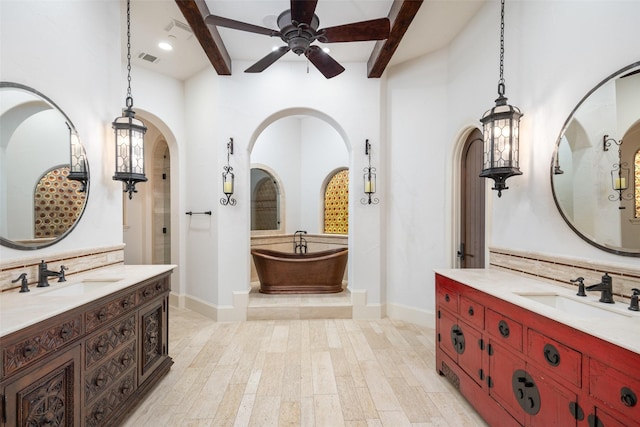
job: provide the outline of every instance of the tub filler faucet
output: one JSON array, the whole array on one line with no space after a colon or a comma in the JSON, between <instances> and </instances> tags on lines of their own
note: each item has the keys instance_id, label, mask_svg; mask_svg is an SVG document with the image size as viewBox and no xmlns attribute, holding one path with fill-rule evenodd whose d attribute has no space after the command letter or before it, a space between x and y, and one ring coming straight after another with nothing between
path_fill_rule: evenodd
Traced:
<instances>
[{"instance_id":1,"label":"tub filler faucet","mask_svg":"<svg viewBox=\"0 0 640 427\"><path fill-rule=\"evenodd\" d=\"M42 259L38 267L38 283L37 287L49 287L48 278L51 277L58 277L58 282L62 282L66 281L65 274L66 266L62 265L59 272L48 270L47 265Z\"/></svg>"},{"instance_id":2,"label":"tub filler faucet","mask_svg":"<svg viewBox=\"0 0 640 427\"><path fill-rule=\"evenodd\" d=\"M307 241L302 236L303 234L307 234L307 231L301 230L299 230L294 233L294 253L306 254L307 252Z\"/></svg>"},{"instance_id":3,"label":"tub filler faucet","mask_svg":"<svg viewBox=\"0 0 640 427\"><path fill-rule=\"evenodd\" d=\"M592 285L585 288L586 291L601 291L601 297L599 300L600 302L605 303L613 304L614 302L612 295L613 293L612 282L612 278L606 272L602 277L601 282L597 284Z\"/></svg>"}]
</instances>

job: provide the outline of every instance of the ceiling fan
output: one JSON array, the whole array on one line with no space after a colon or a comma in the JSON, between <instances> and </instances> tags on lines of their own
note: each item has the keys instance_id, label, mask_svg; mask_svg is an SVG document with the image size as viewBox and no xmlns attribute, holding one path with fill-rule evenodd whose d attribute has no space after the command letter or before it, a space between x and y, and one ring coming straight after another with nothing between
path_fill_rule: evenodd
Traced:
<instances>
[{"instance_id":1,"label":"ceiling fan","mask_svg":"<svg viewBox=\"0 0 640 427\"><path fill-rule=\"evenodd\" d=\"M315 13L317 0L291 0L291 8L281 13L277 19L279 30L275 30L209 14L204 20L208 24L275 37L279 37L288 45L277 48L244 71L250 73L258 73L263 71L284 55L291 50L298 55L304 54L313 65L328 79L342 73L345 69L319 46L311 44L315 41L326 43L383 40L389 37L390 27L390 22L388 18L382 18L319 29L319 19Z\"/></svg>"}]
</instances>

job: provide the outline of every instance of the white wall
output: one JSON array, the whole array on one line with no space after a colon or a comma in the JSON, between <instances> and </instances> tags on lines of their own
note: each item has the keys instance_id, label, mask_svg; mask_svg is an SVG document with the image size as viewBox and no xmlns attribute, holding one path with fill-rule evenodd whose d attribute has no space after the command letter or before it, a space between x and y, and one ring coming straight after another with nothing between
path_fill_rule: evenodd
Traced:
<instances>
[{"instance_id":1,"label":"white wall","mask_svg":"<svg viewBox=\"0 0 640 427\"><path fill-rule=\"evenodd\" d=\"M187 231L187 249L189 293L195 298L220 307L231 306L233 291L246 291L250 285L249 251L250 197L249 186L250 152L258 136L273 121L292 114L314 115L330 123L341 135L351 155L349 166L354 170L363 170L366 158L361 151L366 138L380 145L380 79L364 79L365 64L349 63L344 73L328 81L314 69L306 73L306 63L275 63L259 76L236 71L232 76L220 77L208 69L186 82L187 138L186 154L189 159L188 181L193 184L207 182L208 186L190 185L185 207L196 210L213 208L213 218L191 218ZM380 303L380 275L378 267L371 268L373 258L375 266L381 265L379 246L379 207L366 208L358 203L351 203L349 284L365 290L372 303ZM220 174L226 162L226 144L230 136L234 138L235 153L230 160L236 176L236 206L221 206L217 200L221 197ZM233 63L234 70L243 70L248 64ZM379 182L385 180L383 172L378 174Z\"/></svg>"},{"instance_id":2,"label":"white wall","mask_svg":"<svg viewBox=\"0 0 640 427\"><path fill-rule=\"evenodd\" d=\"M638 44L640 29L635 21L640 14L640 2L614 1L569 2L565 1L521 1L506 3L505 30L505 66L506 94L510 103L519 107L525 114L521 122L520 163L524 176L509 178L507 190L500 199L491 191L488 244L499 247L637 265L637 258L623 257L601 251L586 243L570 230L555 207L550 187L549 170L554 147L561 129L569 114L586 93L604 78L622 67L638 60ZM497 94L499 44L500 4L490 0L472 20L466 29L447 49L388 70L389 184L387 239L387 284L390 303L429 310L433 309L433 268L451 267L456 243L452 242L453 228L451 169L457 141L464 130L472 126L480 126L479 117L493 105Z\"/></svg>"},{"instance_id":3,"label":"white wall","mask_svg":"<svg viewBox=\"0 0 640 427\"><path fill-rule=\"evenodd\" d=\"M86 149L91 173L90 195L85 213L74 231L59 243L48 248L28 253L45 259L55 253L83 248L116 245L122 242L121 187L111 179L113 172L113 155L111 123L123 106L126 80L122 73L120 3L111 1L81 2L68 0L50 1L4 1L0 3L0 37L2 44L0 51L0 80L20 83L40 91L56 103L73 122ZM6 261L27 256L25 252L0 246L0 259Z\"/></svg>"}]
</instances>

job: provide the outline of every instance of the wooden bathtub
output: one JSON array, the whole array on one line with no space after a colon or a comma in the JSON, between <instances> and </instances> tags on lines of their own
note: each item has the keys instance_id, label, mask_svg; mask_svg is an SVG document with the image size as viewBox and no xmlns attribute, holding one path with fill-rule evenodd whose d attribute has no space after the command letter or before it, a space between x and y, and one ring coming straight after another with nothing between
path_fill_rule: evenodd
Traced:
<instances>
[{"instance_id":1,"label":"wooden bathtub","mask_svg":"<svg viewBox=\"0 0 640 427\"><path fill-rule=\"evenodd\" d=\"M341 248L306 254L295 254L263 249L252 249L251 253L260 283L260 292L269 294L306 293L336 293L342 291L342 282L347 262L348 248Z\"/></svg>"}]
</instances>

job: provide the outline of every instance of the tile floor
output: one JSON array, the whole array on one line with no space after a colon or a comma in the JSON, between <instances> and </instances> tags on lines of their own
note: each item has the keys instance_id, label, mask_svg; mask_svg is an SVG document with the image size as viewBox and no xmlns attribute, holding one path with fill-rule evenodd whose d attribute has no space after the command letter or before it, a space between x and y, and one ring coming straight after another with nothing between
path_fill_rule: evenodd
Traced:
<instances>
[{"instance_id":1,"label":"tile floor","mask_svg":"<svg viewBox=\"0 0 640 427\"><path fill-rule=\"evenodd\" d=\"M218 323L191 311L172 307L170 314L170 353L175 362L170 372L128 418L124 425L128 427L157 426L313 426L321 427L354 426L440 426L444 427L487 426L467 403L434 369L434 330L391 319L372 320L330 319L262 320L227 323Z\"/></svg>"}]
</instances>

